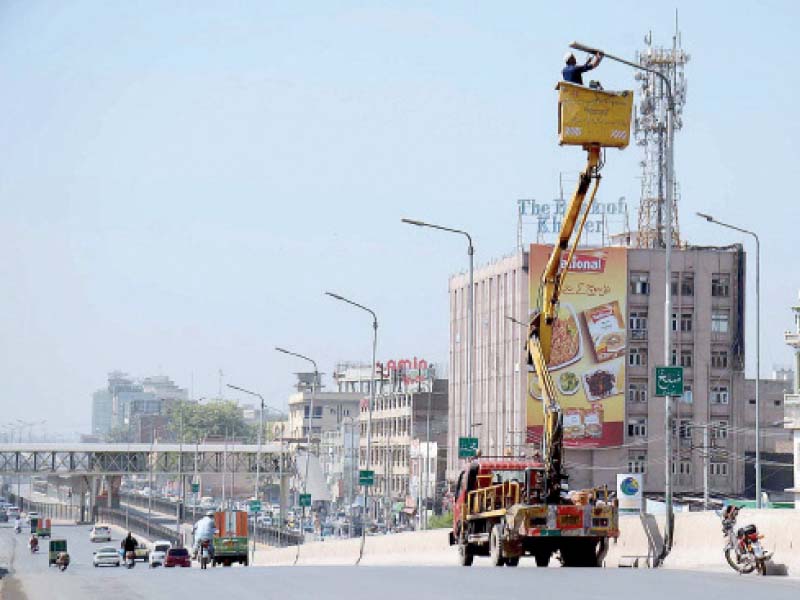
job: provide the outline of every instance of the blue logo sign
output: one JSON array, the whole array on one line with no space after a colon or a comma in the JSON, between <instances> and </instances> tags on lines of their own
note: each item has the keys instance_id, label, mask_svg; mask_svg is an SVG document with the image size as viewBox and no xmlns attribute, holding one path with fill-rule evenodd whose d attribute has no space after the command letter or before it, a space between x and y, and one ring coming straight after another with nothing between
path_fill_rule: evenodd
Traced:
<instances>
[{"instance_id":1,"label":"blue logo sign","mask_svg":"<svg viewBox=\"0 0 800 600\"><path fill-rule=\"evenodd\" d=\"M637 479L633 477L627 477L620 483L620 489L622 493L628 496L636 496L639 492L639 483Z\"/></svg>"}]
</instances>

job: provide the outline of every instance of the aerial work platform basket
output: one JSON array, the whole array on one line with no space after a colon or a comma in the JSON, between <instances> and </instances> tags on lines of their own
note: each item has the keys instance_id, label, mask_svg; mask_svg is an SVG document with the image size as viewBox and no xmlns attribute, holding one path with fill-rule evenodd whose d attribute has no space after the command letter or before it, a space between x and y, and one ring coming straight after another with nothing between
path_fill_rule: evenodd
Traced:
<instances>
[{"instance_id":1,"label":"aerial work platform basket","mask_svg":"<svg viewBox=\"0 0 800 600\"><path fill-rule=\"evenodd\" d=\"M562 81L555 88L559 91L558 114L559 145L577 145L587 147L593 145L608 147L625 148L629 145L633 97L633 91L622 91L618 92L598 90Z\"/></svg>"}]
</instances>

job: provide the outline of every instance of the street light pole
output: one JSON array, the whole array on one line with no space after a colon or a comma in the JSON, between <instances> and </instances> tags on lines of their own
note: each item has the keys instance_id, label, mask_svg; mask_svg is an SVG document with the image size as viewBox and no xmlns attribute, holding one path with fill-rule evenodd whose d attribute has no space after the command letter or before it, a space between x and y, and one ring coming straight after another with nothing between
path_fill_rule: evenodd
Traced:
<instances>
[{"instance_id":1,"label":"street light pole","mask_svg":"<svg viewBox=\"0 0 800 600\"><path fill-rule=\"evenodd\" d=\"M313 426L315 391L319 378L319 374L317 364L314 360L304 355L290 351L280 347L275 347L276 351L304 360L312 364L314 369L314 378L312 382L309 410L309 420L307 436L307 449L304 481L303 484L303 494L307 494L307 490L311 449L312 430ZM300 535L304 538L305 526L305 506L303 506L303 516L300 528ZM298 545L298 557L299 555L299 543Z\"/></svg>"},{"instance_id":2,"label":"street light pole","mask_svg":"<svg viewBox=\"0 0 800 600\"><path fill-rule=\"evenodd\" d=\"M227 383L227 387L237 390L260 399L259 428L258 427L257 443L258 447L257 451L256 472L256 476L254 488L254 499L259 500L260 480L260 467L262 459L262 443L263 417L265 406L264 398L259 394ZM251 554L251 562L254 561L256 545L257 519L257 514L254 513L253 522L253 527L254 531Z\"/></svg>"},{"instance_id":3,"label":"street light pole","mask_svg":"<svg viewBox=\"0 0 800 600\"><path fill-rule=\"evenodd\" d=\"M370 384L370 397L368 407L367 432L367 442L365 466L366 470L370 470L371 462L372 418L372 413L375 400L375 395L377 383L377 378L375 374L376 366L377 337L378 325L377 315L373 310L363 305L337 294L330 292L325 292L325 294L334 299L347 303L368 313L372 316L373 335L372 346L372 357L371 370L372 376ZM360 561L364 551L366 536L366 526L369 496L369 486L364 486L364 502L362 524L362 537L360 546L358 563Z\"/></svg>"},{"instance_id":4,"label":"street light pole","mask_svg":"<svg viewBox=\"0 0 800 600\"><path fill-rule=\"evenodd\" d=\"M762 508L762 490L760 444L760 318L760 241L758 236L755 232L719 221L710 215L698 212L697 215L707 221L751 236L755 239L756 247L756 375L755 398L756 407L755 412L755 462L756 508Z\"/></svg>"},{"instance_id":5,"label":"street light pole","mask_svg":"<svg viewBox=\"0 0 800 600\"><path fill-rule=\"evenodd\" d=\"M658 71L607 53L601 50L574 41L569 47L590 53L602 52L603 57L652 74L660 78L666 88L667 102L666 127L667 132L665 176L666 182L666 204L664 212L665 226L664 246L665 250L665 303L664 326L664 364L669 365L671 346L671 263L672 241L672 221L674 154L673 155L675 106L670 78ZM664 426L665 440L665 483L666 529L664 540L664 557L671 549L673 540L674 522L672 488L672 445L671 414L672 396L665 396L665 422Z\"/></svg>"},{"instance_id":6,"label":"street light pole","mask_svg":"<svg viewBox=\"0 0 800 600\"><path fill-rule=\"evenodd\" d=\"M474 350L474 247L472 239L469 233L465 231L411 219L402 218L403 223L420 227L425 227L465 236L468 242L469 270L469 285L467 303L467 364L466 368L467 394L467 400L465 426L465 435L471 438L473 426L473 372Z\"/></svg>"}]
</instances>

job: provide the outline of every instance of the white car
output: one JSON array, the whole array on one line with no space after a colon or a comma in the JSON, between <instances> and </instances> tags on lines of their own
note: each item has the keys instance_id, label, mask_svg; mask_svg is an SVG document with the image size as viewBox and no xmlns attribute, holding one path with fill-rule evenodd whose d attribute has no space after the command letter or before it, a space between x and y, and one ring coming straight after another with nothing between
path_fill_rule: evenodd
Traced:
<instances>
[{"instance_id":1,"label":"white car","mask_svg":"<svg viewBox=\"0 0 800 600\"><path fill-rule=\"evenodd\" d=\"M154 542L152 551L149 554L149 563L151 568L161 565L163 566L167 551L172 547L170 541L160 540Z\"/></svg>"},{"instance_id":2,"label":"white car","mask_svg":"<svg viewBox=\"0 0 800 600\"><path fill-rule=\"evenodd\" d=\"M7 513L9 517L10 518L19 517L20 513L19 508L15 506L12 506L7 509Z\"/></svg>"},{"instance_id":3,"label":"white car","mask_svg":"<svg viewBox=\"0 0 800 600\"><path fill-rule=\"evenodd\" d=\"M92 528L90 535L90 541L93 542L103 542L101 541L110 542L111 540L111 532L108 526L101 525L97 525Z\"/></svg>"},{"instance_id":4,"label":"white car","mask_svg":"<svg viewBox=\"0 0 800 600\"><path fill-rule=\"evenodd\" d=\"M121 563L121 558L117 550L112 547L103 547L93 553L93 563L94 567L98 567L102 565L109 565L119 567Z\"/></svg>"}]
</instances>

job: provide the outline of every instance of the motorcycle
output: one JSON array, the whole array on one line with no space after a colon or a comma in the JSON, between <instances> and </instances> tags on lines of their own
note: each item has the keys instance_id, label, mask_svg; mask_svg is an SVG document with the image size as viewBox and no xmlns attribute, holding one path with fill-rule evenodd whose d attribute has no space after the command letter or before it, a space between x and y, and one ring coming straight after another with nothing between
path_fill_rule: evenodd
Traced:
<instances>
[{"instance_id":1,"label":"motorcycle","mask_svg":"<svg viewBox=\"0 0 800 600\"><path fill-rule=\"evenodd\" d=\"M21 525L17 524L14 529L15 530L15 534L20 534L22 530L21 529Z\"/></svg>"},{"instance_id":2,"label":"motorcycle","mask_svg":"<svg viewBox=\"0 0 800 600\"><path fill-rule=\"evenodd\" d=\"M62 572L66 570L70 563L70 558L68 552L60 552L57 558L55 563L58 568Z\"/></svg>"},{"instance_id":3,"label":"motorcycle","mask_svg":"<svg viewBox=\"0 0 800 600\"><path fill-rule=\"evenodd\" d=\"M723 533L727 538L724 553L728 564L736 571L742 574L746 574L755 571L762 576L766 575L768 561L773 555L765 551L762 543L763 535L759 533L756 526L752 523L743 528L734 529L740 508L731 506L725 509L722 517Z\"/></svg>"},{"instance_id":4,"label":"motorcycle","mask_svg":"<svg viewBox=\"0 0 800 600\"><path fill-rule=\"evenodd\" d=\"M134 568L135 564L135 552L133 551L127 551L125 554L125 563L127 568L130 569Z\"/></svg>"},{"instance_id":5,"label":"motorcycle","mask_svg":"<svg viewBox=\"0 0 800 600\"><path fill-rule=\"evenodd\" d=\"M201 569L207 569L208 564L210 560L210 545L207 539L201 542L200 555L200 565Z\"/></svg>"},{"instance_id":6,"label":"motorcycle","mask_svg":"<svg viewBox=\"0 0 800 600\"><path fill-rule=\"evenodd\" d=\"M39 548L38 541L35 537L29 543L31 553L33 554L38 552Z\"/></svg>"}]
</instances>

